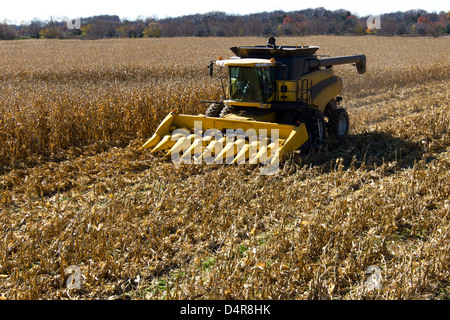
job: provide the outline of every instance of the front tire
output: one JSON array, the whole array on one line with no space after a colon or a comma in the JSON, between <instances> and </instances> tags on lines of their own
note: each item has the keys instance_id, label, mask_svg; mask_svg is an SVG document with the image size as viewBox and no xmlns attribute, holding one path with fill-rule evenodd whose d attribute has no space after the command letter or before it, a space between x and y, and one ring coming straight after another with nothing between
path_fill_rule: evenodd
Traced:
<instances>
[{"instance_id":1,"label":"front tire","mask_svg":"<svg viewBox=\"0 0 450 320\"><path fill-rule=\"evenodd\" d=\"M338 108L331 111L328 115L328 122L327 127L329 135L333 136L341 141L347 137L349 128L349 117L346 109L342 108Z\"/></svg>"},{"instance_id":2,"label":"front tire","mask_svg":"<svg viewBox=\"0 0 450 320\"><path fill-rule=\"evenodd\" d=\"M326 126L323 113L318 110L315 110L312 114L311 121L312 119L311 128L311 132L313 140L313 144L312 142L313 147L317 147L321 145L326 139Z\"/></svg>"},{"instance_id":3,"label":"front tire","mask_svg":"<svg viewBox=\"0 0 450 320\"><path fill-rule=\"evenodd\" d=\"M220 114L224 106L224 104L222 103L214 103L210 104L205 113L205 116L210 117L219 117Z\"/></svg>"},{"instance_id":4,"label":"front tire","mask_svg":"<svg viewBox=\"0 0 450 320\"><path fill-rule=\"evenodd\" d=\"M219 115L220 118L222 118L229 114L233 113L234 109L234 106L226 105L221 111Z\"/></svg>"},{"instance_id":5,"label":"front tire","mask_svg":"<svg viewBox=\"0 0 450 320\"><path fill-rule=\"evenodd\" d=\"M308 133L310 141L309 145L312 147L317 147L321 145L326 139L326 126L323 113L318 110L314 109L307 109L299 113L294 117L293 124L297 126L301 124L301 123L305 123Z\"/></svg>"}]
</instances>

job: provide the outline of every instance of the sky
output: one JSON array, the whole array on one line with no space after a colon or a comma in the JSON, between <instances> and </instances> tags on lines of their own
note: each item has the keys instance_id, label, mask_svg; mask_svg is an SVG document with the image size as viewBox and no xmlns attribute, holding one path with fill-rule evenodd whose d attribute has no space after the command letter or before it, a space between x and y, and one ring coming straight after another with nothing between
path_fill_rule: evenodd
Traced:
<instances>
[{"instance_id":1,"label":"sky","mask_svg":"<svg viewBox=\"0 0 450 320\"><path fill-rule=\"evenodd\" d=\"M220 11L232 14L245 14L277 10L290 11L322 7L328 10L346 9L358 16L364 16L415 9L421 9L431 12L450 11L450 5L448 0L355 0L314 0L310 1L300 0L285 0L281 1L271 0L246 1L240 0L221 0L217 1L211 0L149 0L145 1L133 0L120 1L104 0L13 0L2 3L0 7L0 22L17 23L28 22L35 18L44 21L51 20L65 20L104 14L117 15L122 19L134 20L138 17L146 18L151 17L158 18L173 17L198 13L205 13L213 11Z\"/></svg>"}]
</instances>

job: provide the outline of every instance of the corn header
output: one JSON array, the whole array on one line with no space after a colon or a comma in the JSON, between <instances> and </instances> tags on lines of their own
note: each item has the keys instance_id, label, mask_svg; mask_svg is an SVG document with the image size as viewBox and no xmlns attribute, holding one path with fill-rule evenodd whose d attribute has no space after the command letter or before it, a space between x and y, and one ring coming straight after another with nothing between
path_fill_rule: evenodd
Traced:
<instances>
[{"instance_id":1,"label":"corn header","mask_svg":"<svg viewBox=\"0 0 450 320\"><path fill-rule=\"evenodd\" d=\"M231 51L237 56L224 60L211 61L208 67L212 76L214 67L228 68L228 80L223 99L219 101L202 101L210 104L203 115L183 115L173 111L163 120L152 137L139 150L150 148L152 153L163 151L174 160L198 163L250 163L277 164L282 157L296 150L305 150L321 144L328 134L338 139L344 139L348 133L349 119L346 109L340 107L341 101L342 79L334 74L332 66L340 64L354 64L359 74L366 72L366 59L364 55L357 55L322 58L315 54L319 47L315 46L276 46L274 38L270 38L266 46L250 46L232 47Z\"/></svg>"}]
</instances>

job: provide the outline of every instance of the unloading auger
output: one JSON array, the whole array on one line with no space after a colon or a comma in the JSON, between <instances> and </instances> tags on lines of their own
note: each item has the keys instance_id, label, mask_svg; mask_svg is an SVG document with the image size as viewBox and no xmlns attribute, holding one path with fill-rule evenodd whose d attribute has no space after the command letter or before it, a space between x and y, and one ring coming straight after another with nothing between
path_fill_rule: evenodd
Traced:
<instances>
[{"instance_id":1,"label":"unloading auger","mask_svg":"<svg viewBox=\"0 0 450 320\"><path fill-rule=\"evenodd\" d=\"M359 74L366 73L366 55L357 55L321 58L314 53L320 48L316 46L276 46L274 38L270 38L266 46L252 46L232 47L231 50L236 56L226 60L211 61L208 67L212 76L215 65L228 68L228 82L223 99L219 101L208 101L209 105L204 115L184 115L173 111L163 120L154 134L139 150L150 148L152 153L163 151L174 160L195 163L251 163L275 164L286 155L298 149L302 151L321 144L326 138L327 134L343 140L347 135L349 126L348 112L341 106L342 79L334 74L332 66L340 64L354 64Z\"/></svg>"}]
</instances>

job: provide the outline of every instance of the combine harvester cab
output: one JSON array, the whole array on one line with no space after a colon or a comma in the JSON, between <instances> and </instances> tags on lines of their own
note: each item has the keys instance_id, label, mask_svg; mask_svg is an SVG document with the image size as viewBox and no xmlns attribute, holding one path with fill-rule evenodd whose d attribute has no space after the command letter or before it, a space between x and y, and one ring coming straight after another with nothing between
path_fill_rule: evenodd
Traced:
<instances>
[{"instance_id":1,"label":"combine harvester cab","mask_svg":"<svg viewBox=\"0 0 450 320\"><path fill-rule=\"evenodd\" d=\"M231 51L237 56L226 60L211 61L209 67L212 76L214 65L228 68L228 85L226 86L224 99L220 101L209 101L210 105L204 115L183 115L173 111L161 123L154 134L139 150L152 148L151 152L164 151L167 157L186 163L268 164L272 166L277 165L282 158L296 150L306 150L323 142L327 133L341 140L346 137L349 126L349 118L345 109L339 107L341 101L342 79L333 74L332 66L339 64L354 64L361 75L366 71L366 59L364 55L355 55L320 59L315 53L319 48L315 46L289 46L277 47L272 37L266 46L231 47Z\"/></svg>"}]
</instances>

